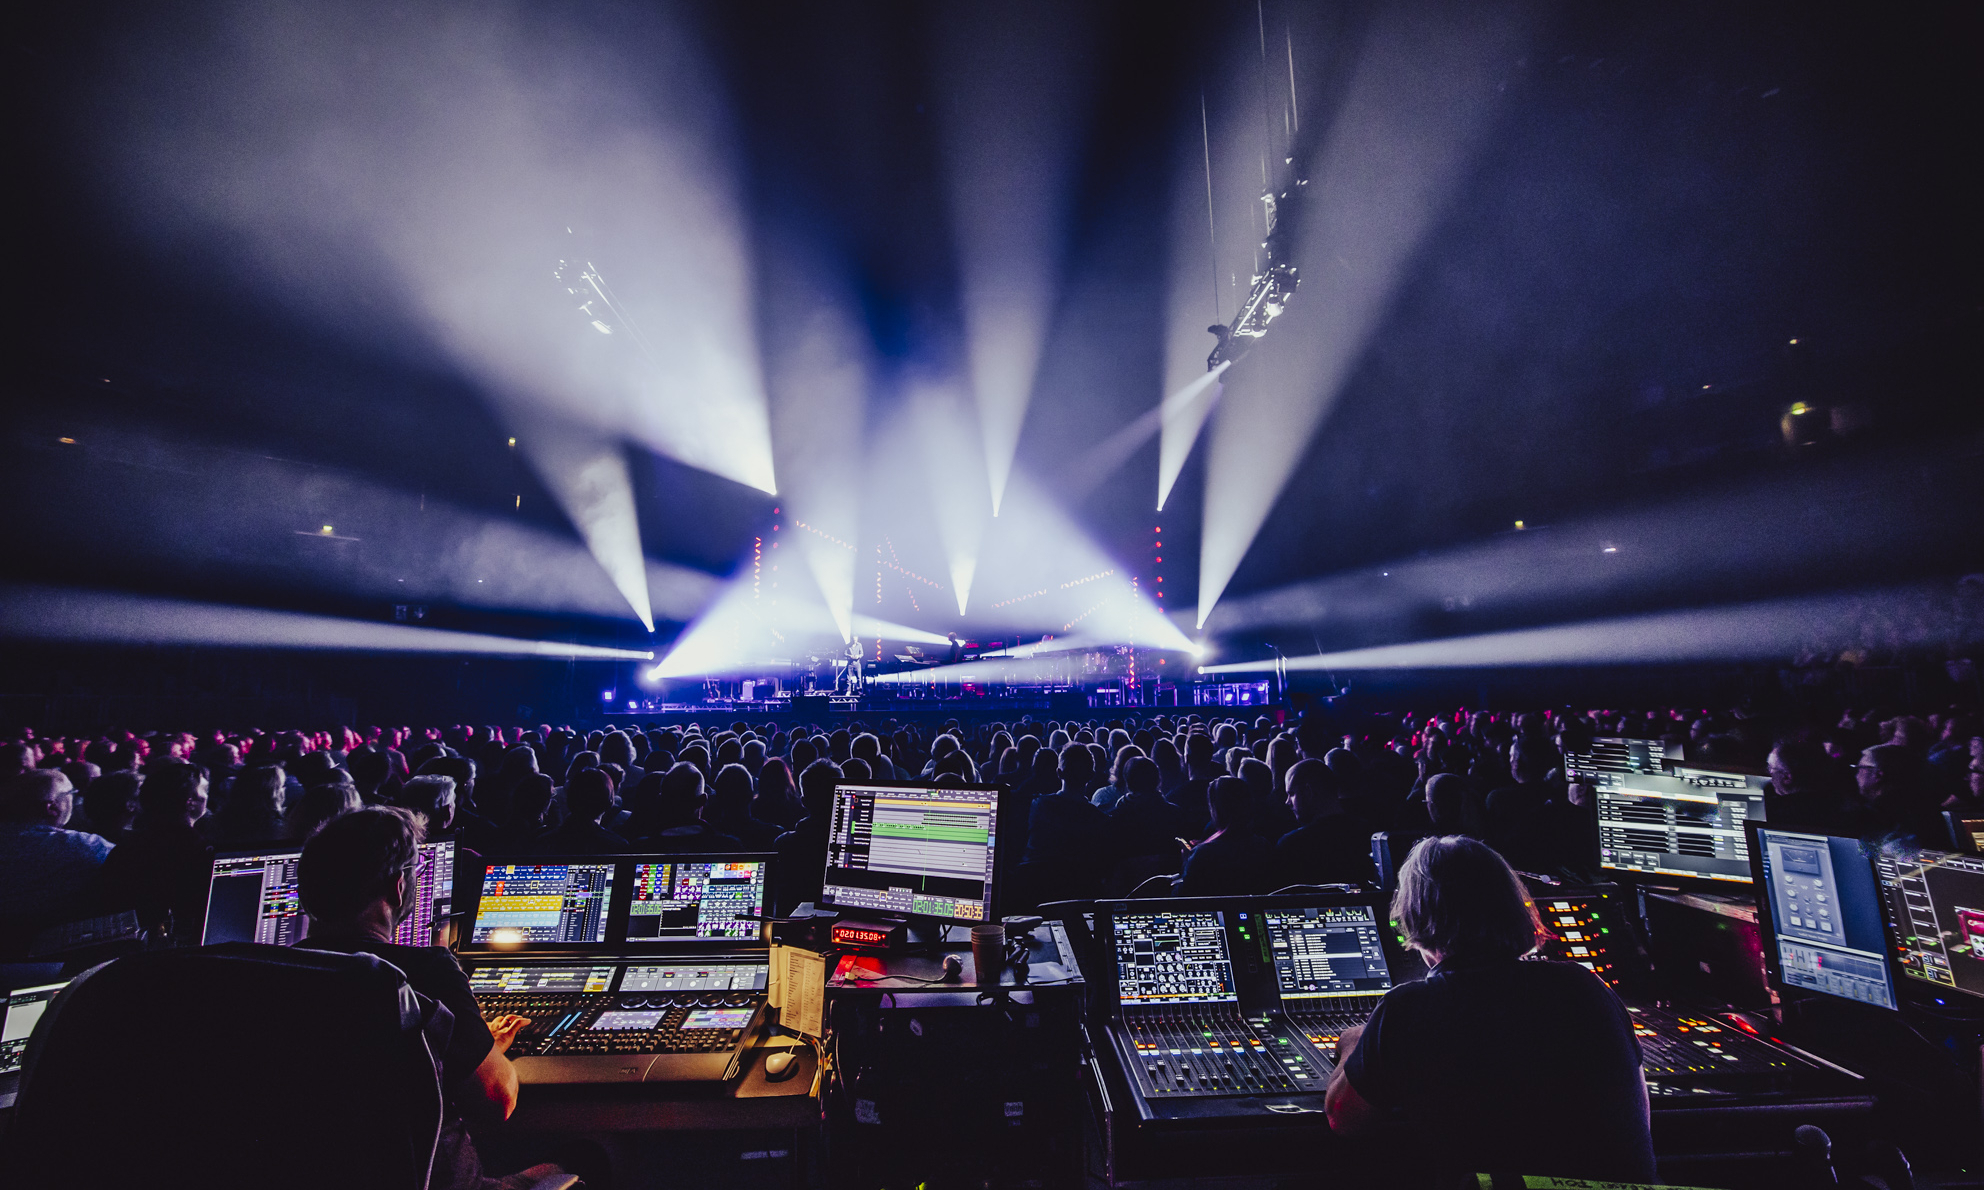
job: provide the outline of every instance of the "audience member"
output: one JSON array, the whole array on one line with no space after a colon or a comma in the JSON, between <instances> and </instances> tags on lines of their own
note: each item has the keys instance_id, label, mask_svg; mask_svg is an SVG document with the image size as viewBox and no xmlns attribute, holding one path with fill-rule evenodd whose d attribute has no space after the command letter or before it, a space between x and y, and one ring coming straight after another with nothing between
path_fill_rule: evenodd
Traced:
<instances>
[{"instance_id":1,"label":"audience member","mask_svg":"<svg viewBox=\"0 0 1984 1190\"><path fill-rule=\"evenodd\" d=\"M1370 859L1371 829L1350 814L1336 793L1336 776L1321 760L1305 759L1292 764L1287 773L1287 805L1299 824L1276 841L1274 851L1278 884L1285 885L1371 882L1373 877Z\"/></svg>"},{"instance_id":2,"label":"audience member","mask_svg":"<svg viewBox=\"0 0 1984 1190\"><path fill-rule=\"evenodd\" d=\"M208 785L205 769L186 761L166 760L149 764L139 795L141 810L131 839L112 850L103 870L104 903L110 910L136 910L141 924L150 929L167 929L179 944L197 945L200 938L213 850L198 828L207 813Z\"/></svg>"},{"instance_id":3,"label":"audience member","mask_svg":"<svg viewBox=\"0 0 1984 1190\"><path fill-rule=\"evenodd\" d=\"M557 827L538 837L532 849L543 854L592 855L624 853L632 850L627 839L601 826L601 819L615 808L614 790L609 774L603 768L594 767L576 771L565 786L566 819Z\"/></svg>"},{"instance_id":4,"label":"audience member","mask_svg":"<svg viewBox=\"0 0 1984 1190\"><path fill-rule=\"evenodd\" d=\"M706 782L702 771L689 762L677 762L665 775L659 787L655 808L659 830L645 838L644 842L663 852L699 853L741 850L742 846L737 837L713 829L703 818L708 799Z\"/></svg>"},{"instance_id":5,"label":"audience member","mask_svg":"<svg viewBox=\"0 0 1984 1190\"><path fill-rule=\"evenodd\" d=\"M115 845L99 835L66 828L73 810L73 788L68 777L59 770L28 768L0 782L0 925L23 928L87 915L101 870Z\"/></svg>"},{"instance_id":6,"label":"audience member","mask_svg":"<svg viewBox=\"0 0 1984 1190\"><path fill-rule=\"evenodd\" d=\"M91 783L83 793L83 807L89 829L114 844L128 841L140 809L138 794L143 778L136 772L123 770L104 774Z\"/></svg>"},{"instance_id":7,"label":"audience member","mask_svg":"<svg viewBox=\"0 0 1984 1190\"><path fill-rule=\"evenodd\" d=\"M736 838L743 849L755 851L768 850L783 832L780 826L755 819L750 812L755 790L749 771L740 762L720 768L702 817L713 831ZM858 758L849 760L849 767L862 762Z\"/></svg>"},{"instance_id":8,"label":"audience member","mask_svg":"<svg viewBox=\"0 0 1984 1190\"><path fill-rule=\"evenodd\" d=\"M1086 746L1070 742L1058 753L1059 789L1034 801L1028 823L1027 844L1022 866L1029 890L1041 901L1093 896L1113 862L1112 835L1107 816L1086 797L1094 759Z\"/></svg>"},{"instance_id":9,"label":"audience member","mask_svg":"<svg viewBox=\"0 0 1984 1190\"><path fill-rule=\"evenodd\" d=\"M244 849L287 838L285 815L287 807L286 774L280 766L259 765L242 770L236 777L215 815L215 843L223 849Z\"/></svg>"},{"instance_id":10,"label":"audience member","mask_svg":"<svg viewBox=\"0 0 1984 1190\"><path fill-rule=\"evenodd\" d=\"M833 791L841 776L840 770L829 760L815 760L800 772L800 791L806 814L794 827L776 839L774 879L778 887L777 912L782 916L789 915L801 903L818 901L821 894L830 827Z\"/></svg>"},{"instance_id":11,"label":"audience member","mask_svg":"<svg viewBox=\"0 0 1984 1190\"><path fill-rule=\"evenodd\" d=\"M356 786L346 780L320 784L304 790L287 806L285 818L285 837L294 842L304 842L328 822L345 813L358 809L364 804Z\"/></svg>"},{"instance_id":12,"label":"audience member","mask_svg":"<svg viewBox=\"0 0 1984 1190\"><path fill-rule=\"evenodd\" d=\"M1272 892L1275 880L1274 854L1269 844L1252 829L1254 791L1238 777L1220 777L1209 783L1208 795L1213 833L1190 852L1184 863L1178 891L1183 896L1221 896Z\"/></svg>"}]
</instances>

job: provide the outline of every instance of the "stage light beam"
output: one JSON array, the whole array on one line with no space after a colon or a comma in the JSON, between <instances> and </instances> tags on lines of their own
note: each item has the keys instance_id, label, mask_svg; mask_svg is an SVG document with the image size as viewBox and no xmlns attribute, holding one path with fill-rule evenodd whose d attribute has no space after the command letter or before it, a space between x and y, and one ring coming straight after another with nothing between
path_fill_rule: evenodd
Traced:
<instances>
[{"instance_id":1,"label":"stage light beam","mask_svg":"<svg viewBox=\"0 0 1984 1190\"><path fill-rule=\"evenodd\" d=\"M623 448L564 426L545 423L528 428L523 451L572 521L583 542L648 631L655 628L632 485Z\"/></svg>"},{"instance_id":2,"label":"stage light beam","mask_svg":"<svg viewBox=\"0 0 1984 1190\"><path fill-rule=\"evenodd\" d=\"M124 594L19 585L0 587L0 616L8 635L18 638L140 645L193 645L215 647L460 654L600 660L652 660L651 651L514 638L274 610Z\"/></svg>"},{"instance_id":3,"label":"stage light beam","mask_svg":"<svg viewBox=\"0 0 1984 1190\"><path fill-rule=\"evenodd\" d=\"M1079 10L1047 0L939 5L932 25L939 86L935 106L955 232L970 376L992 514L999 517L1056 301L1060 246L1072 194L1084 101L1081 64L1093 22Z\"/></svg>"},{"instance_id":4,"label":"stage light beam","mask_svg":"<svg viewBox=\"0 0 1984 1190\"><path fill-rule=\"evenodd\" d=\"M1203 666L1205 674L1264 672L1282 666L1288 670L1440 669L1453 668L1652 664L1755 661L1791 658L1808 651L1835 652L1858 643L1869 609L1881 607L1902 623L1948 599L1945 593L1898 589L1774 600L1725 607L1679 610L1453 638L1425 640L1296 657Z\"/></svg>"},{"instance_id":5,"label":"stage light beam","mask_svg":"<svg viewBox=\"0 0 1984 1190\"><path fill-rule=\"evenodd\" d=\"M1364 44L1340 110L1320 144L1294 231L1294 260L1303 270L1301 295L1253 350L1226 390L1209 436L1200 562L1198 622L1202 627L1250 548L1275 501L1334 403L1404 278L1412 256L1446 203L1496 105L1496 79L1518 54L1527 20L1518 8L1492 3L1444 6L1424 3L1383 6Z\"/></svg>"}]
</instances>

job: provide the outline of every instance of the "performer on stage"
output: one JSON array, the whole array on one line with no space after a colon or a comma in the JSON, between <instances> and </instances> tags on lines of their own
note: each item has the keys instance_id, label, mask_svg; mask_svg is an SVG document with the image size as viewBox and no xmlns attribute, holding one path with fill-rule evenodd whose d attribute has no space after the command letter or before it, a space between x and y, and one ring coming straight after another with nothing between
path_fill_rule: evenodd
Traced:
<instances>
[{"instance_id":1,"label":"performer on stage","mask_svg":"<svg viewBox=\"0 0 1984 1190\"><path fill-rule=\"evenodd\" d=\"M848 696L857 698L861 696L863 681L863 649L859 639L855 638L848 644L846 654L846 692Z\"/></svg>"}]
</instances>

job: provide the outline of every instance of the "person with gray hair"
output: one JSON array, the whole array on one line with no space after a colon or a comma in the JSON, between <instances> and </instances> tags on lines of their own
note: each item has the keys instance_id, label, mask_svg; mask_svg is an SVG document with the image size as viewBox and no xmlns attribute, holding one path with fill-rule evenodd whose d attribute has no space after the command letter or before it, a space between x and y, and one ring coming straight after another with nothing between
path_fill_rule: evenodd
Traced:
<instances>
[{"instance_id":1,"label":"person with gray hair","mask_svg":"<svg viewBox=\"0 0 1984 1190\"><path fill-rule=\"evenodd\" d=\"M1476 838L1445 836L1420 840L1402 864L1390 914L1399 933L1433 968L1425 978L1393 987L1364 1025L1343 1031L1325 1101L1332 1130L1348 1135L1375 1132L1389 1122L1402 1127L1425 1157L1412 1174L1430 1184L1455 1184L1468 1173L1490 1171L1643 1183L1656 1181L1648 1095L1631 1018L1612 990L1591 971L1572 963L1525 962L1544 933L1524 885L1500 855Z\"/></svg>"},{"instance_id":2,"label":"person with gray hair","mask_svg":"<svg viewBox=\"0 0 1984 1190\"><path fill-rule=\"evenodd\" d=\"M102 865L115 846L97 834L65 829L73 810L74 793L70 778L59 770L30 768L6 781L0 807L0 919L26 926L85 915L88 907L83 902L98 879Z\"/></svg>"}]
</instances>

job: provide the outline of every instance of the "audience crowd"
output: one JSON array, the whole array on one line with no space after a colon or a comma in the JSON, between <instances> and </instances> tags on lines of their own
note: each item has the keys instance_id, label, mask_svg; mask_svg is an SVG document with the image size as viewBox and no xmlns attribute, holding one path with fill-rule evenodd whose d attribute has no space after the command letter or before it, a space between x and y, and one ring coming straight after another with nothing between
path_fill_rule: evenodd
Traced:
<instances>
[{"instance_id":1,"label":"audience crowd","mask_svg":"<svg viewBox=\"0 0 1984 1190\"><path fill-rule=\"evenodd\" d=\"M51 923L106 912L135 910L144 926L196 942L213 852L307 839L333 819L366 805L396 805L420 817L427 836L453 834L471 856L774 851L779 911L819 896L833 784L870 779L998 786L1002 899L1009 910L1071 897L1266 893L1287 886L1374 881L1372 835L1386 831L1398 857L1419 837L1460 834L1483 840L1520 869L1575 876L1593 874L1592 796L1567 773L1565 754L1586 752L1595 737L1657 738L1693 765L1768 774L1767 817L1774 822L1866 838L1895 836L1943 847L1942 809L1984 816L1984 720L1970 708L1919 716L1850 711L1831 723L1786 728L1742 711L1459 711L1348 716L1313 712L1298 721L1165 712L1067 721L896 723L823 728L761 721L594 729L461 726L42 737L25 731L0 746L0 929L14 942Z\"/></svg>"}]
</instances>

